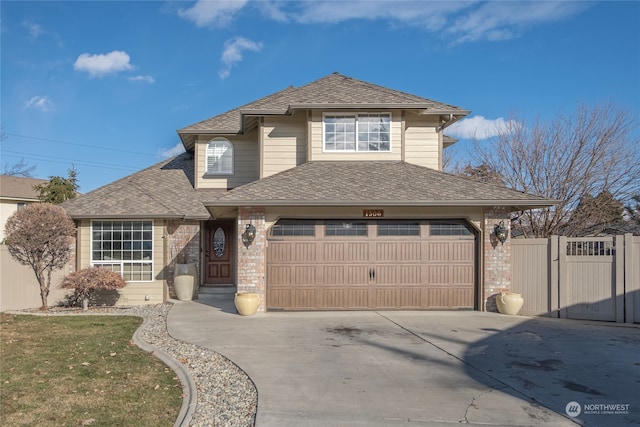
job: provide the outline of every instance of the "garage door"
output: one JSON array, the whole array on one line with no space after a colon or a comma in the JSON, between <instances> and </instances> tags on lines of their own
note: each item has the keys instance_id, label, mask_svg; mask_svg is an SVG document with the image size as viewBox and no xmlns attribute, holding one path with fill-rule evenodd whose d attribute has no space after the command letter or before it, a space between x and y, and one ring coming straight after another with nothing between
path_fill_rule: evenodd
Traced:
<instances>
[{"instance_id":1,"label":"garage door","mask_svg":"<svg viewBox=\"0 0 640 427\"><path fill-rule=\"evenodd\" d=\"M385 309L473 309L475 290L475 233L469 225L462 221L364 221L342 220L333 221L281 220L270 231L267 250L267 310L360 310Z\"/></svg>"}]
</instances>

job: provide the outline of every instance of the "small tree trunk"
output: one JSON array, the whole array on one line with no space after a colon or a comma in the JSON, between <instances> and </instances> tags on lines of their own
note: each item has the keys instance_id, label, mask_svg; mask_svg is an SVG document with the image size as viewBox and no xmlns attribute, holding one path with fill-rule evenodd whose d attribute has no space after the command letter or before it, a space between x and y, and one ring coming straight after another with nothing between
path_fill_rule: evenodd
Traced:
<instances>
[{"instance_id":1,"label":"small tree trunk","mask_svg":"<svg viewBox=\"0 0 640 427\"><path fill-rule=\"evenodd\" d=\"M87 298L83 298L83 303L82 301L83 307L83 311L88 311L89 301L89 299Z\"/></svg>"}]
</instances>

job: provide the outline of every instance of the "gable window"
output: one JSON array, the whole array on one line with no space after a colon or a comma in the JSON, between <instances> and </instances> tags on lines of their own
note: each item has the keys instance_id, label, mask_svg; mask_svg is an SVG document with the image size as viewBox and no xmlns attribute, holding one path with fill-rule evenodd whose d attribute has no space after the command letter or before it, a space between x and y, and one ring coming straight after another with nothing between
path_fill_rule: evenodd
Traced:
<instances>
[{"instance_id":1,"label":"gable window","mask_svg":"<svg viewBox=\"0 0 640 427\"><path fill-rule=\"evenodd\" d=\"M132 282L153 280L153 221L93 221L91 225L92 237L91 265L109 269L122 275L125 280Z\"/></svg>"},{"instance_id":2,"label":"gable window","mask_svg":"<svg viewBox=\"0 0 640 427\"><path fill-rule=\"evenodd\" d=\"M391 139L390 128L391 117L389 113L362 113L358 114L328 114L323 116L324 142L324 151L340 151L361 152L380 151L387 152L391 150L390 143Z\"/></svg>"},{"instance_id":3,"label":"gable window","mask_svg":"<svg viewBox=\"0 0 640 427\"><path fill-rule=\"evenodd\" d=\"M208 143L206 151L207 174L212 175L229 174L233 174L233 167L234 161L233 146L231 142L223 138L215 138Z\"/></svg>"}]
</instances>

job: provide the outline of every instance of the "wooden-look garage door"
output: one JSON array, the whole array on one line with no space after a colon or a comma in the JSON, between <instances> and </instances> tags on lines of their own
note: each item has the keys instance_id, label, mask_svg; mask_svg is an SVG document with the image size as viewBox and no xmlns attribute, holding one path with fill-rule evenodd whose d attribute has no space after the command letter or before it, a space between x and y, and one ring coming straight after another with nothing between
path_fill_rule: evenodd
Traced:
<instances>
[{"instance_id":1,"label":"wooden-look garage door","mask_svg":"<svg viewBox=\"0 0 640 427\"><path fill-rule=\"evenodd\" d=\"M475 281L475 237L471 227L460 221L302 221L282 220L273 227L269 238L267 252L267 309L294 310L431 309L474 309Z\"/></svg>"}]
</instances>

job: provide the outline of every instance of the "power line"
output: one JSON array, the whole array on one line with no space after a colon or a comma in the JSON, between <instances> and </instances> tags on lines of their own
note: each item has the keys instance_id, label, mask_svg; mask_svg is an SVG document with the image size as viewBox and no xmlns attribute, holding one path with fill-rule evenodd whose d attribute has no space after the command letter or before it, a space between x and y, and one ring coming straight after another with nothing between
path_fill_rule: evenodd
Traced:
<instances>
[{"instance_id":1,"label":"power line","mask_svg":"<svg viewBox=\"0 0 640 427\"><path fill-rule=\"evenodd\" d=\"M142 169L139 167L127 166L104 163L92 162L74 159L41 155L30 155L26 156L22 153L9 150L2 150L3 157L21 158L39 161L43 161L52 163L69 164L74 164L93 167L130 171L136 171ZM6 155L3 153L12 153L15 155ZM53 159L60 159L58 160L51 160Z\"/></svg>"},{"instance_id":2,"label":"power line","mask_svg":"<svg viewBox=\"0 0 640 427\"><path fill-rule=\"evenodd\" d=\"M11 136L22 138L30 139L40 141L52 142L67 145L84 147L109 151L121 152L131 154L141 155L148 156L152 156L162 158L162 156L157 153L156 154L146 153L128 150L118 149L109 147L97 146L86 144L75 143L53 139L30 136L11 133L5 131L4 135Z\"/></svg>"}]
</instances>

